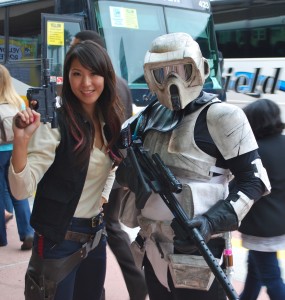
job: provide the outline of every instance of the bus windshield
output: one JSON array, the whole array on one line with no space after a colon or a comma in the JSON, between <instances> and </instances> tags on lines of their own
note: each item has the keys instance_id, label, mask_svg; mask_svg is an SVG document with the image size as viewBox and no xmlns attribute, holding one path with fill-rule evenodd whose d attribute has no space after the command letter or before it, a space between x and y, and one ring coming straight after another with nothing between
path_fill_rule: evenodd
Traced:
<instances>
[{"instance_id":1,"label":"bus windshield","mask_svg":"<svg viewBox=\"0 0 285 300\"><path fill-rule=\"evenodd\" d=\"M114 65L117 74L127 80L131 89L141 88L142 85L146 86L143 69L144 57L151 44L152 40L161 35L174 32L187 32L199 43L204 57L208 59L209 64L211 68L211 73L205 84L204 89L211 90L221 90L220 71L218 64L217 50L212 19L210 12L200 11L176 7L165 7L160 5L115 1L97 1L95 12L98 25L98 30L105 39L106 47Z\"/></svg>"},{"instance_id":2,"label":"bus windshield","mask_svg":"<svg viewBox=\"0 0 285 300\"><path fill-rule=\"evenodd\" d=\"M285 1L263 1L262 3L255 1L242 1L238 4L233 5L230 1L225 1L221 4L217 1L213 1L212 4L214 16L215 26L219 48L222 51L225 58L230 58L281 57L285 57L285 29L284 25L285 15L284 11L285 7Z\"/></svg>"},{"instance_id":3,"label":"bus windshield","mask_svg":"<svg viewBox=\"0 0 285 300\"><path fill-rule=\"evenodd\" d=\"M274 1L270 0L249 0L237 1L225 0L221 1L213 0L211 2L218 47L222 53L224 58L224 66L223 75L225 79L225 87L228 102L243 106L259 98L267 98L277 102L281 107L284 120L285 118L285 102L284 98L285 86L285 28L284 24L285 18L285 0Z\"/></svg>"}]
</instances>

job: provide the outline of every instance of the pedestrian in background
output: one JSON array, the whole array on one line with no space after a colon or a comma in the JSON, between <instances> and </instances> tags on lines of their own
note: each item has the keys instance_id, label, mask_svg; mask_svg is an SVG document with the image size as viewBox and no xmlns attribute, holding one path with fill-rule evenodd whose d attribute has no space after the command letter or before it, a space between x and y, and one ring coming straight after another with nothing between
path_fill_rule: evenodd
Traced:
<instances>
[{"instance_id":1,"label":"pedestrian in background","mask_svg":"<svg viewBox=\"0 0 285 300\"><path fill-rule=\"evenodd\" d=\"M249 249L247 273L244 289L239 300L253 300L257 299L262 286L266 286L268 294L271 300L278 300L285 299L285 286L282 279L276 251L285 249L285 149L285 136L281 134L284 128L284 124L281 120L280 109L277 104L270 100L266 99L260 99L245 107L244 111L248 119L251 126L259 147L258 151L265 168L266 168L272 188L270 194L262 197L261 201L256 202L241 223L239 230L242 234L242 239L243 247Z\"/></svg>"},{"instance_id":2,"label":"pedestrian in background","mask_svg":"<svg viewBox=\"0 0 285 300\"><path fill-rule=\"evenodd\" d=\"M6 246L7 242L6 223L13 217L13 211L15 211L17 225L20 241L22 241L21 250L29 250L32 248L34 231L30 224L30 219L31 213L29 203L26 198L21 201L17 201L10 192L8 181L8 170L13 147L13 143L9 143L5 144L1 144L0 147L0 209L1 216L0 221L0 246ZM20 111L25 108L24 102L15 90L12 84L12 79L9 72L5 66L0 65L0 110L4 107L1 105L10 104Z\"/></svg>"},{"instance_id":3,"label":"pedestrian in background","mask_svg":"<svg viewBox=\"0 0 285 300\"><path fill-rule=\"evenodd\" d=\"M128 234L122 228L119 219L120 206L123 198L127 194L127 189L123 188L115 181L109 197L109 201L103 205L104 219L106 223L106 229L108 237L107 240L109 246L116 258L121 269L131 300L144 300L147 294L147 290L143 271L136 267L130 248L130 239ZM124 107L124 119L129 119L132 115L132 96L125 80L118 76L116 76L117 86L117 91L120 99ZM103 39L97 32L90 30L84 30L76 34L72 42L72 46L80 41L91 40L105 48L105 44ZM101 300L105 300L105 291L104 291Z\"/></svg>"},{"instance_id":4,"label":"pedestrian in background","mask_svg":"<svg viewBox=\"0 0 285 300\"><path fill-rule=\"evenodd\" d=\"M115 87L116 83L115 74L111 61L105 49L91 41L85 41L70 48L65 57L61 101L61 105L57 112L59 128L51 128L51 124L40 123L40 114L28 108L17 116L27 126L14 127L14 147L9 172L10 188L17 199L30 195L36 190L31 220L35 233L33 251L26 274L25 293L26 299L43 299L36 296L44 294L44 298L59 300L100 300L106 273L106 243L105 226L101 212L103 202L108 199L114 180L115 165L120 161L119 154L114 152L114 146L120 134L123 109L120 105Z\"/></svg>"}]
</instances>

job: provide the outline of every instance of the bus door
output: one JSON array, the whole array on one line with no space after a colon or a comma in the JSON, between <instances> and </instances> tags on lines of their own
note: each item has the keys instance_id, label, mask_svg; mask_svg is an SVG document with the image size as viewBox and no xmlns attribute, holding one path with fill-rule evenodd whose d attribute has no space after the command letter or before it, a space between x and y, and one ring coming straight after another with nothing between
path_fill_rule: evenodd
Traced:
<instances>
[{"instance_id":1,"label":"bus door","mask_svg":"<svg viewBox=\"0 0 285 300\"><path fill-rule=\"evenodd\" d=\"M57 86L57 90L58 94L60 94L63 78L63 67L65 55L69 48L72 40L75 34L80 31L85 30L84 19L82 16L72 15L43 14L42 14L41 16L42 26L42 55L43 61L48 62L48 66L42 66L42 68L46 68L50 69L50 82L56 82ZM43 83L43 77L42 80Z\"/></svg>"}]
</instances>

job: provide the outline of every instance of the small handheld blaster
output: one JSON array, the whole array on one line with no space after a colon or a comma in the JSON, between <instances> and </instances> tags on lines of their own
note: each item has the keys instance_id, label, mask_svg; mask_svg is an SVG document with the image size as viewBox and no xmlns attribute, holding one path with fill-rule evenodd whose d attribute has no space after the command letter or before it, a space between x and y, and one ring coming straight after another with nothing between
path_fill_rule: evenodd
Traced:
<instances>
[{"instance_id":1,"label":"small handheld blaster","mask_svg":"<svg viewBox=\"0 0 285 300\"><path fill-rule=\"evenodd\" d=\"M49 59L43 59L43 80L44 82L42 87L30 88L27 91L27 98L29 102L29 106L34 109L41 114L41 122L46 123L48 122L51 123L52 128L56 128L58 126L57 122L56 113L56 82L50 82L50 78Z\"/></svg>"}]
</instances>

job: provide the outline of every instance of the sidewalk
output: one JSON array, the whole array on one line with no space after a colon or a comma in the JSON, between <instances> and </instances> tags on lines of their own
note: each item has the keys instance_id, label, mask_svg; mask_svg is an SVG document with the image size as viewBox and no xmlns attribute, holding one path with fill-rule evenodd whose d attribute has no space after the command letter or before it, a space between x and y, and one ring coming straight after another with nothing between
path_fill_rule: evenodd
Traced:
<instances>
[{"instance_id":1,"label":"sidewalk","mask_svg":"<svg viewBox=\"0 0 285 300\"><path fill-rule=\"evenodd\" d=\"M0 247L0 287L1 293L0 300L24 300L24 277L30 256L31 251L20 251L21 242L18 239L17 227L16 225L15 218L7 224L8 246L4 247ZM105 285L106 293L106 300L127 300L129 299L127 290L120 269L114 256L111 251L107 248L107 273ZM243 282L246 272L245 266L246 254L246 250L238 246L239 240L238 234L234 239L234 255L235 273L233 277L233 286L239 294L243 287ZM257 300L269 300L269 299L264 290L263 291ZM134 230L128 229L127 230L132 240L134 234Z\"/></svg>"}]
</instances>

